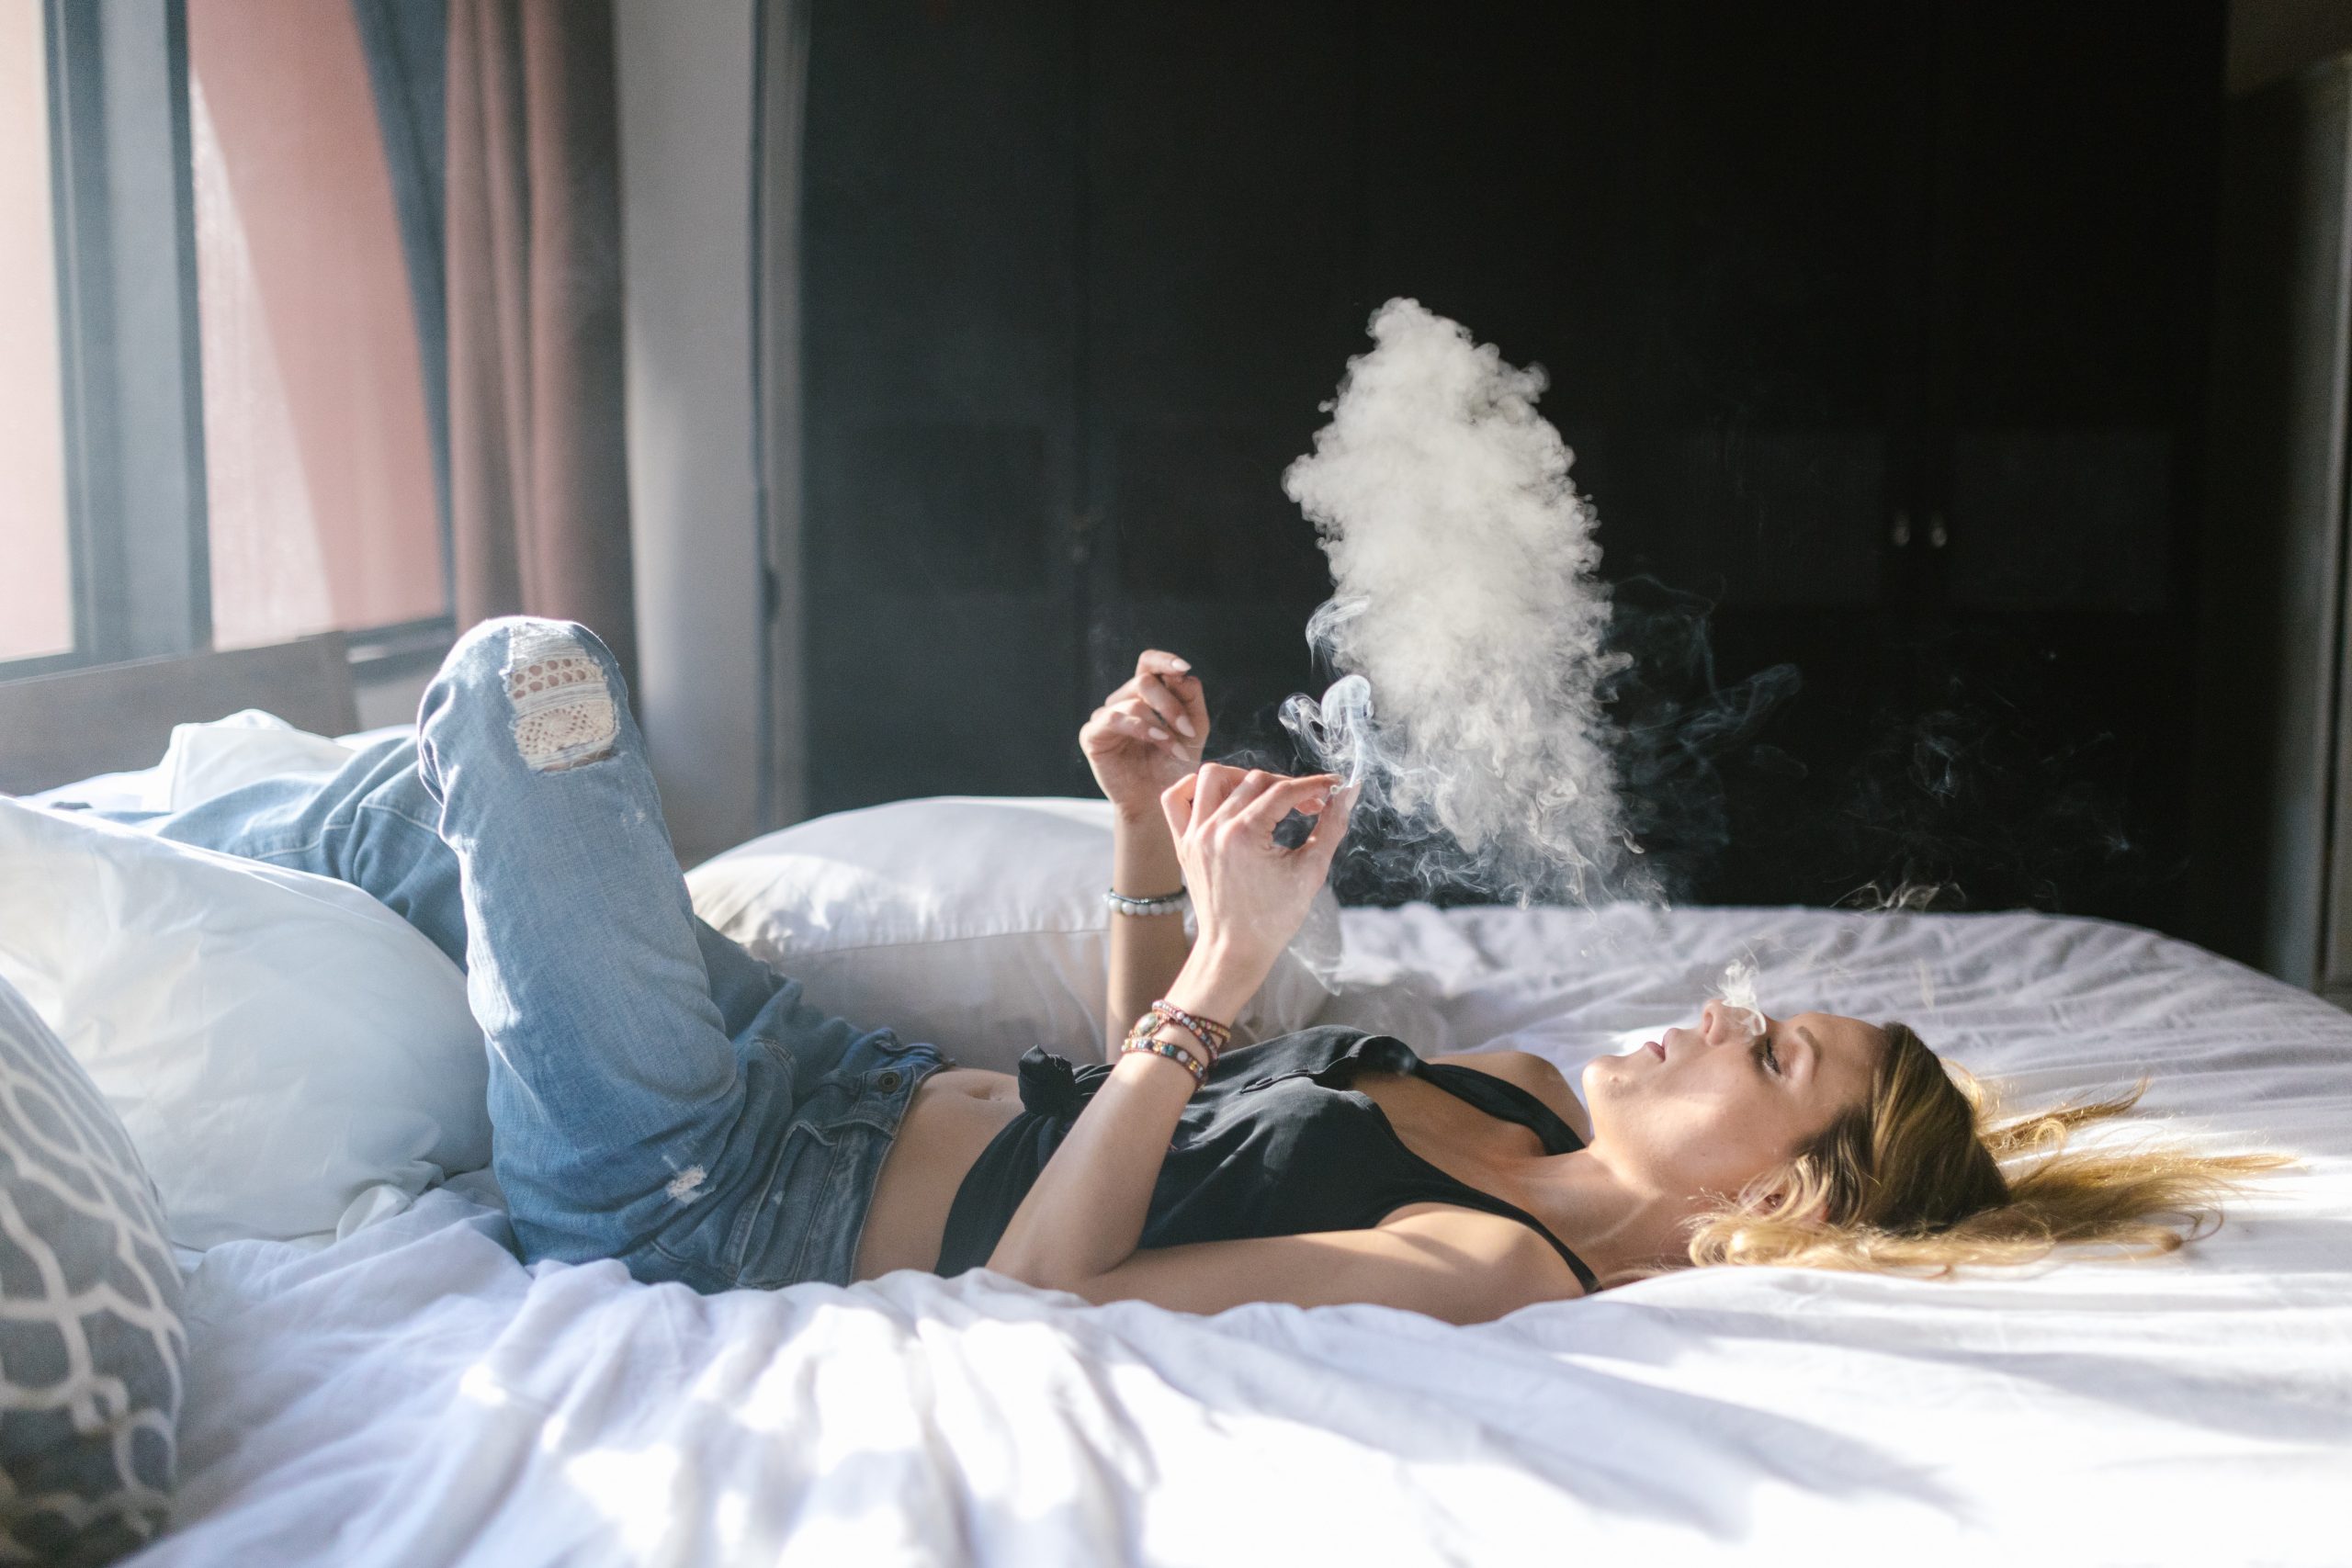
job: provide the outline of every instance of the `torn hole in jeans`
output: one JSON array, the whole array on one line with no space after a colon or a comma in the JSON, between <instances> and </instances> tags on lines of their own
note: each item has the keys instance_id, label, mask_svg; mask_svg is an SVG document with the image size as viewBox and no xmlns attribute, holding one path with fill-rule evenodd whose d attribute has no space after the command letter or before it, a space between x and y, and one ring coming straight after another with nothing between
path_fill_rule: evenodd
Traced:
<instances>
[{"instance_id":1,"label":"torn hole in jeans","mask_svg":"<svg viewBox=\"0 0 2352 1568\"><path fill-rule=\"evenodd\" d=\"M617 733L617 711L603 669L571 634L563 630L534 628L517 632L511 640L503 675L514 713L513 735L525 764L538 772L560 771L611 756Z\"/></svg>"}]
</instances>

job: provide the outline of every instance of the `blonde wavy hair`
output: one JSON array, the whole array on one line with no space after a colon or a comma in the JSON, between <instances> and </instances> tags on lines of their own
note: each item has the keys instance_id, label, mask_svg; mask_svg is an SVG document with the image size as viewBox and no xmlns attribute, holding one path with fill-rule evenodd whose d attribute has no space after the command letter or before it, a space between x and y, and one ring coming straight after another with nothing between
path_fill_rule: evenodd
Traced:
<instances>
[{"instance_id":1,"label":"blonde wavy hair","mask_svg":"<svg viewBox=\"0 0 2352 1568\"><path fill-rule=\"evenodd\" d=\"M2162 1142L2094 1150L2067 1147L2074 1132L2130 1111L2146 1088L2146 1079L2123 1095L2008 1116L1974 1076L1943 1062L1905 1024L1883 1024L1888 1044L1868 1095L1791 1159L1692 1224L1688 1255L1696 1265L1772 1265L1950 1275L1962 1267L2030 1264L2063 1246L2097 1245L2122 1256L2149 1257L2172 1251L2219 1225L2218 1201L2259 1174L2292 1162L2273 1154L2208 1155Z\"/></svg>"}]
</instances>

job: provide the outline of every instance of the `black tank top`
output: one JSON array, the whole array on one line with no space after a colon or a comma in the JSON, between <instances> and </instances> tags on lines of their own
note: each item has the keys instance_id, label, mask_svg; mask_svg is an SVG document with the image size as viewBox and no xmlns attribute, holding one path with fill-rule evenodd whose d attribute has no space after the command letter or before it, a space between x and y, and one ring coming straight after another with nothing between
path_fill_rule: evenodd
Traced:
<instances>
[{"instance_id":1,"label":"black tank top","mask_svg":"<svg viewBox=\"0 0 2352 1568\"><path fill-rule=\"evenodd\" d=\"M1547 1155L1582 1149L1577 1134L1532 1094L1491 1075L1451 1065L1425 1063L1401 1040L1324 1026L1227 1052L1183 1110L1152 1197L1139 1245L1144 1247L1372 1227L1398 1207L1429 1201L1498 1213L1530 1226L1557 1250L1589 1294L1599 1288L1591 1270L1532 1214L1449 1176L1408 1149L1374 1100L1349 1087L1359 1069L1418 1075L1485 1112L1536 1132ZM984 1149L953 1200L937 1272L950 1277L984 1264L1045 1165L1112 1068L1102 1062L1078 1066L1035 1047L1020 1059L1018 1079L1023 1109Z\"/></svg>"}]
</instances>

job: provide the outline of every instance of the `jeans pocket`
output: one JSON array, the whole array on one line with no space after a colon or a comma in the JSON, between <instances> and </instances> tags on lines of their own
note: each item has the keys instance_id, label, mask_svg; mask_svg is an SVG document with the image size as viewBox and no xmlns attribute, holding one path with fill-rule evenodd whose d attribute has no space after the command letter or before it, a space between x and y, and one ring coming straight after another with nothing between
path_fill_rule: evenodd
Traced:
<instances>
[{"instance_id":1,"label":"jeans pocket","mask_svg":"<svg viewBox=\"0 0 2352 1568\"><path fill-rule=\"evenodd\" d=\"M749 1185L730 1231L724 1261L728 1272L738 1286L758 1289L778 1289L808 1278L811 1243L837 1201L837 1176L843 1163L842 1144L831 1130L810 1120L792 1122L759 1163L759 1179Z\"/></svg>"}]
</instances>

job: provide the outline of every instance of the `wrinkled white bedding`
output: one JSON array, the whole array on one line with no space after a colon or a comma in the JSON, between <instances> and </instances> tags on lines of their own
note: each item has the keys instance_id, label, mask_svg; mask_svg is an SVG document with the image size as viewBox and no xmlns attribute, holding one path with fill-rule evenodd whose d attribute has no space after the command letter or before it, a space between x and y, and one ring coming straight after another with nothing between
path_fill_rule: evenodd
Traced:
<instances>
[{"instance_id":1,"label":"wrinkled white bedding","mask_svg":"<svg viewBox=\"0 0 2352 1568\"><path fill-rule=\"evenodd\" d=\"M2346 1562L2352 1553L2352 1017L2190 947L2123 927L2041 917L1857 916L1808 911L1540 911L1349 912L1351 996L1330 1015L1390 1025L1428 1052L1505 1043L1545 1053L1570 1072L1630 1032L1688 1018L1728 959L1754 952L1768 1010L1819 1005L1914 1022L1939 1048L2036 1096L2109 1088L2153 1074L2147 1107L2221 1146L2279 1146L2308 1160L2196 1249L2154 1264L2078 1263L2030 1276L1946 1283L1774 1270L1691 1271L1463 1330L1389 1309L1252 1307L1202 1320L1132 1304L1097 1310L978 1276L710 1297L631 1282L616 1265L523 1269L504 1248L499 1212L447 1190L327 1247L235 1242L207 1253L191 1278L192 1362L177 1523L137 1564L892 1563L969 1561L1002 1564L1796 1561L2015 1561Z\"/></svg>"}]
</instances>

